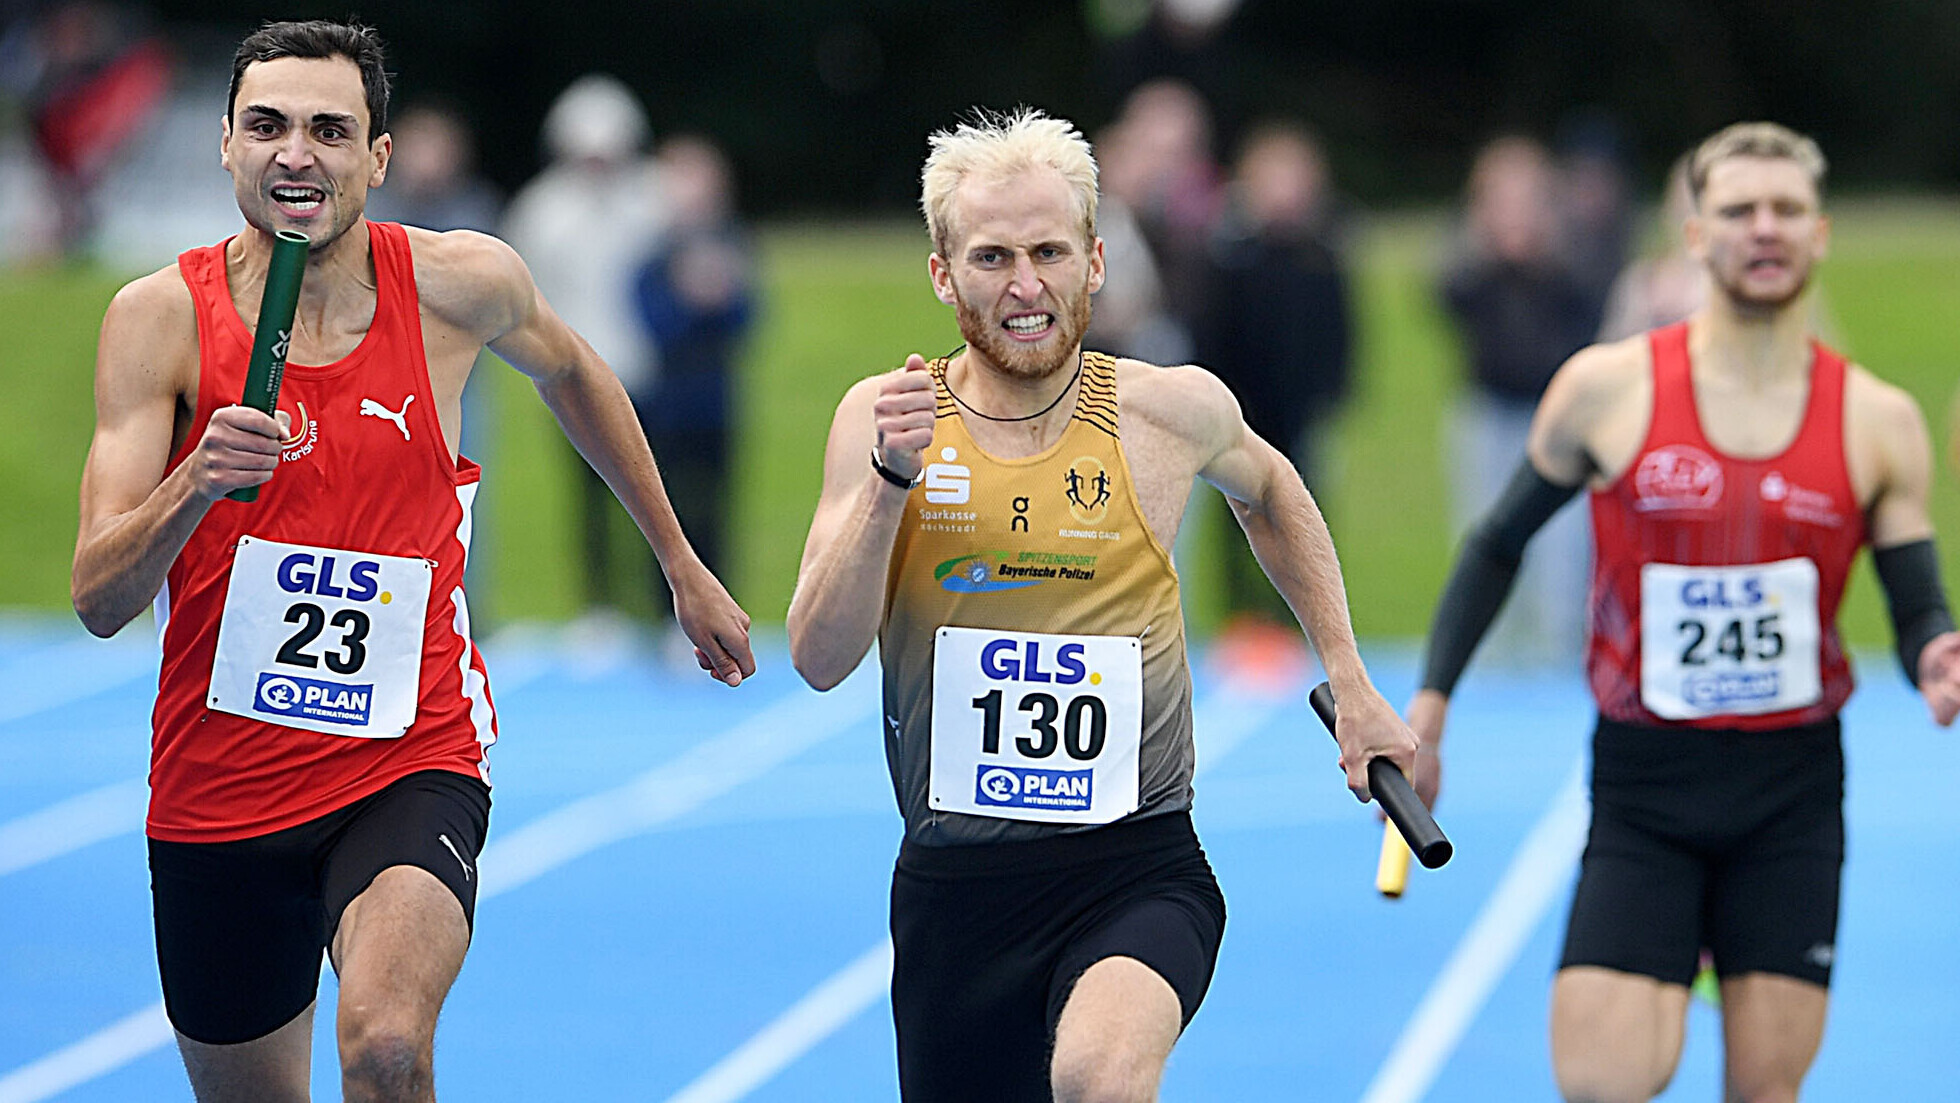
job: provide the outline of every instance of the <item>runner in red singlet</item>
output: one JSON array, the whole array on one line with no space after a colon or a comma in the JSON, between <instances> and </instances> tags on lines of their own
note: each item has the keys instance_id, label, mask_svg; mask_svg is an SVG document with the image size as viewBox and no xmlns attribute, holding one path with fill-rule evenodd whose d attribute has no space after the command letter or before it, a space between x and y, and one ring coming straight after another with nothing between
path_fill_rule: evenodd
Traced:
<instances>
[{"instance_id":1,"label":"runner in red singlet","mask_svg":"<svg viewBox=\"0 0 1960 1103\"><path fill-rule=\"evenodd\" d=\"M84 476L73 580L74 607L92 633L113 635L154 599L164 653L153 723L149 848L164 999L199 1100L304 1100L308 1093L313 1002L323 949L340 975L338 1038L346 1099L431 1099L435 1019L467 949L489 801L486 750L496 737L496 717L462 589L478 466L457 453L461 391L485 345L530 377L564 429L647 533L674 589L675 609L703 667L732 686L754 670L745 615L687 545L618 379L540 298L523 263L502 241L472 232L432 233L363 219L367 190L383 183L391 151L382 47L370 28L320 22L267 24L239 46L221 148L247 228L121 290L101 331L96 380L97 426ZM241 391L275 230L304 232L311 246L277 417L232 403ZM256 503L228 501L227 491L264 484Z\"/></svg>"},{"instance_id":2,"label":"runner in red singlet","mask_svg":"<svg viewBox=\"0 0 1960 1103\"><path fill-rule=\"evenodd\" d=\"M1960 712L1960 642L1941 589L1926 501L1931 468L1928 432L1912 398L1810 339L1804 288L1829 239L1821 204L1824 157L1811 140L1774 124L1750 122L1719 131L1692 154L1688 249L1710 274L1711 301L1685 323L1579 352L1555 377L1536 412L1527 460L1498 505L1466 542L1440 606L1410 723L1424 740L1416 787L1432 802L1440 783L1439 749L1449 694L1506 591L1528 536L1583 484L1591 488L1595 543L1588 672L1600 715L1593 743L1592 824L1551 1001L1554 1078L1569 1101L1647 1100L1665 1088L1679 1060L1691 978L1706 947L1720 981L1728 1099L1793 1101L1821 1042L1835 942L1843 839L1843 767L1838 718L1853 682L1834 620L1854 556L1868 543L1891 609L1902 664L1942 726Z\"/></svg>"}]
</instances>

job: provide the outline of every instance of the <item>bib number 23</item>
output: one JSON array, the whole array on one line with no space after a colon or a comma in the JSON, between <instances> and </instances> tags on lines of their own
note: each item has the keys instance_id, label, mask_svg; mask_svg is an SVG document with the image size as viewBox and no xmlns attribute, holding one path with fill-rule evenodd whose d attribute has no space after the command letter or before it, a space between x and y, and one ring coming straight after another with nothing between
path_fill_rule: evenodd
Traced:
<instances>
[{"instance_id":1,"label":"bib number 23","mask_svg":"<svg viewBox=\"0 0 1960 1103\"><path fill-rule=\"evenodd\" d=\"M282 725L333 734L373 738L399 736L413 723L417 706L423 634L432 574L428 560L278 543L245 536L238 543L221 623L208 703L211 708Z\"/></svg>"}]
</instances>

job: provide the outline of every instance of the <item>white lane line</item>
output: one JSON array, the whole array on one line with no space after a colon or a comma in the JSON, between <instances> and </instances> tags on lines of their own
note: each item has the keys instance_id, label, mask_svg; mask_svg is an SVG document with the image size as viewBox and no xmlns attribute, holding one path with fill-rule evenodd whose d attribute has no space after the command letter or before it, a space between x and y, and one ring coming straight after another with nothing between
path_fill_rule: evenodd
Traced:
<instances>
[{"instance_id":1,"label":"white lane line","mask_svg":"<svg viewBox=\"0 0 1960 1103\"><path fill-rule=\"evenodd\" d=\"M681 756L614 789L574 801L488 844L479 863L484 878L479 895L487 898L518 887L540 875L600 847L651 830L764 773L806 749L874 716L877 700L863 679L855 679L827 695L795 691L717 737L696 745Z\"/></svg>"},{"instance_id":2,"label":"white lane line","mask_svg":"<svg viewBox=\"0 0 1960 1103\"><path fill-rule=\"evenodd\" d=\"M173 1036L161 1000L85 1038L0 1078L0 1103L37 1103L84 1083L135 1060L169 1042Z\"/></svg>"},{"instance_id":3,"label":"white lane line","mask_svg":"<svg viewBox=\"0 0 1960 1103\"><path fill-rule=\"evenodd\" d=\"M893 949L889 939L884 939L817 987L696 1080L669 1099L667 1103L716 1103L743 1098L770 1080L785 1064L842 1028L887 991L890 982Z\"/></svg>"},{"instance_id":4,"label":"white lane line","mask_svg":"<svg viewBox=\"0 0 1960 1103\"><path fill-rule=\"evenodd\" d=\"M147 675L154 679L159 659L153 644L89 640L65 643L39 649L0 671L0 725L78 701Z\"/></svg>"},{"instance_id":5,"label":"white lane line","mask_svg":"<svg viewBox=\"0 0 1960 1103\"><path fill-rule=\"evenodd\" d=\"M730 1103L742 1099L861 1014L888 991L893 950L888 935L877 942L668 1099L665 1103ZM1196 775L1203 774L1261 728L1287 703L1287 698L1257 698L1232 688L1212 692L1194 707L1194 729L1204 735L1197 745Z\"/></svg>"},{"instance_id":6,"label":"white lane line","mask_svg":"<svg viewBox=\"0 0 1960 1103\"><path fill-rule=\"evenodd\" d=\"M1363 1103L1415 1103L1425 1096L1463 1036L1546 915L1583 851L1589 814L1582 757L1515 854L1499 884L1424 997L1363 1096Z\"/></svg>"},{"instance_id":7,"label":"white lane line","mask_svg":"<svg viewBox=\"0 0 1960 1103\"><path fill-rule=\"evenodd\" d=\"M70 854L95 843L144 828L148 792L147 779L140 777L118 781L0 824L0 877ZM520 666L516 675L507 679L498 693L505 698L531 684L548 671L547 663L532 660Z\"/></svg>"},{"instance_id":8,"label":"white lane line","mask_svg":"<svg viewBox=\"0 0 1960 1103\"><path fill-rule=\"evenodd\" d=\"M534 878L599 847L656 827L763 773L794 754L876 715L876 697L863 678L854 678L828 696L796 691L731 729L699 744L671 763L658 767L615 789L576 802L524 826L486 849L478 864L484 875L479 900L518 888ZM0 1077L0 1103L35 1103L111 1072L170 1043L174 1036L159 1003Z\"/></svg>"},{"instance_id":9,"label":"white lane line","mask_svg":"<svg viewBox=\"0 0 1960 1103\"><path fill-rule=\"evenodd\" d=\"M120 781L78 795L0 825L0 877L125 833L140 830L144 823L148 788L146 779L139 777Z\"/></svg>"}]
</instances>

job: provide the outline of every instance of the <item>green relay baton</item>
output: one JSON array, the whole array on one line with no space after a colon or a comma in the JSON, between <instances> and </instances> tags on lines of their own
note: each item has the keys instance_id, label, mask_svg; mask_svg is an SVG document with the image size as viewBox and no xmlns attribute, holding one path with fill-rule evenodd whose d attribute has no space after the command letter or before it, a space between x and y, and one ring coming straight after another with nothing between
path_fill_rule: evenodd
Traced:
<instances>
[{"instance_id":1,"label":"green relay baton","mask_svg":"<svg viewBox=\"0 0 1960 1103\"><path fill-rule=\"evenodd\" d=\"M241 405L251 406L271 415L275 410L286 362L310 241L305 235L289 230L277 230L263 292ZM256 485L231 490L226 497L238 501L255 502L260 487Z\"/></svg>"}]
</instances>

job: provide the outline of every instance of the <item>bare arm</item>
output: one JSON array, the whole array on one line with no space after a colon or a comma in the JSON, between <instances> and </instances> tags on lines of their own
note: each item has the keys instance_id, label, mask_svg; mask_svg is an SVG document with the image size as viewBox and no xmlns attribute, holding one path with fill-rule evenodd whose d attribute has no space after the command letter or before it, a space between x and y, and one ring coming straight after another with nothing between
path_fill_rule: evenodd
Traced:
<instances>
[{"instance_id":1,"label":"bare arm","mask_svg":"<svg viewBox=\"0 0 1960 1103\"><path fill-rule=\"evenodd\" d=\"M646 536L673 590L676 619L696 647L698 660L720 680L734 686L756 669L748 638L749 618L699 558L683 534L628 396L610 367L547 305L518 254L493 237L461 231L440 235L440 245L418 253L418 281L427 307L472 335L529 378L573 445L603 478Z\"/></svg>"},{"instance_id":2,"label":"bare arm","mask_svg":"<svg viewBox=\"0 0 1960 1103\"><path fill-rule=\"evenodd\" d=\"M875 446L887 468L908 479L922 470L923 450L932 440L934 395L923 357L912 355L903 369L862 380L851 388L836 410L826 448L823 486L807 541L786 623L794 666L813 687L825 691L842 681L862 661L883 621L888 563L907 499L906 491L877 474L868 457Z\"/></svg>"},{"instance_id":3,"label":"bare arm","mask_svg":"<svg viewBox=\"0 0 1960 1103\"><path fill-rule=\"evenodd\" d=\"M1369 799L1366 762L1377 755L1387 757L1406 774L1412 774L1418 741L1370 681L1354 639L1340 566L1323 516L1295 470L1281 454L1247 427L1237 402L1222 383L1199 368L1177 368L1157 374L1154 385L1131 392L1143 402L1126 402L1126 412L1133 408L1189 441L1197 450L1197 474L1225 494L1259 562L1303 626L1326 671L1339 704L1337 735L1349 789L1361 800Z\"/></svg>"},{"instance_id":4,"label":"bare arm","mask_svg":"<svg viewBox=\"0 0 1960 1103\"><path fill-rule=\"evenodd\" d=\"M78 535L71 575L71 600L82 622L94 635L109 637L135 617L159 592L170 567L213 502L233 489L267 482L279 462L280 423L261 411L240 405L217 409L187 460L165 477L179 412L197 380L196 324L189 292L172 268L127 285L111 302L100 332L95 380L97 421L81 484Z\"/></svg>"}]
</instances>

